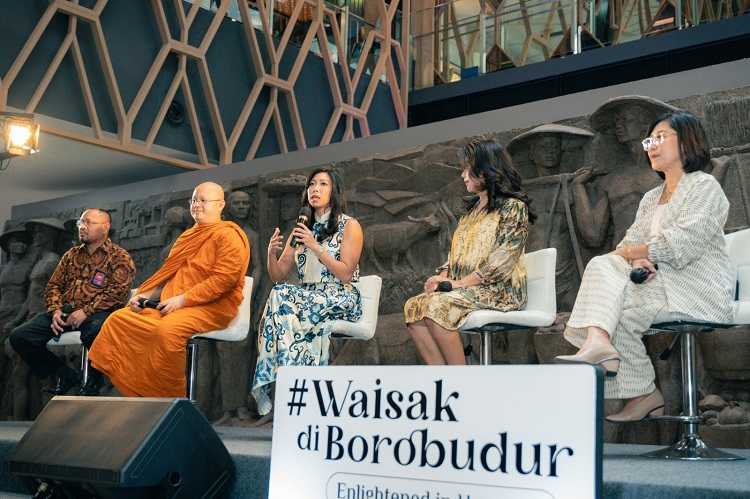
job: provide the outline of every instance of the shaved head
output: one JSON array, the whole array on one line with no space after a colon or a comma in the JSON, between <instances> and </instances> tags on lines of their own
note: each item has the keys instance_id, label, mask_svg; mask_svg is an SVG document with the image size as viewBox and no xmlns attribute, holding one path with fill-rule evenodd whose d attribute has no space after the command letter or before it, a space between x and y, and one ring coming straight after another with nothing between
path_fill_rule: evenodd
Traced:
<instances>
[{"instance_id":1,"label":"shaved head","mask_svg":"<svg viewBox=\"0 0 750 499\"><path fill-rule=\"evenodd\" d=\"M206 224L215 223L221 221L221 213L225 205L223 188L219 184L212 182L205 182L200 184L194 189L190 206L190 211L193 218L198 224Z\"/></svg>"},{"instance_id":2,"label":"shaved head","mask_svg":"<svg viewBox=\"0 0 750 499\"><path fill-rule=\"evenodd\" d=\"M212 182L205 182L200 184L195 188L194 192L199 192L209 195L213 198L224 200L224 190L219 184Z\"/></svg>"}]
</instances>

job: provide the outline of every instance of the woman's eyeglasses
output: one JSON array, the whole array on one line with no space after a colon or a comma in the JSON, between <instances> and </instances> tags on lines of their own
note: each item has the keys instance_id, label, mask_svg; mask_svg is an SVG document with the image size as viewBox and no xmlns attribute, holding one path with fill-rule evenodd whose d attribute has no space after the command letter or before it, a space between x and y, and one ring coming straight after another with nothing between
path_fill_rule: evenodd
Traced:
<instances>
[{"instance_id":1,"label":"woman's eyeglasses","mask_svg":"<svg viewBox=\"0 0 750 499\"><path fill-rule=\"evenodd\" d=\"M655 136L647 137L641 141L643 149L646 151L648 151L654 147L659 145L663 143L667 137L672 135L676 135L676 132L658 132Z\"/></svg>"}]
</instances>

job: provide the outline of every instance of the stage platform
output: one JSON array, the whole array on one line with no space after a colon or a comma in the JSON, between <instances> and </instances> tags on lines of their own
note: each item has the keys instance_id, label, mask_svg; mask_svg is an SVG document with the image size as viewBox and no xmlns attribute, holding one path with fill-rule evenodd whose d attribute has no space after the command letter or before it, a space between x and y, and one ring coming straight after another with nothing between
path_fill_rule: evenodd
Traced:
<instances>
[{"instance_id":1,"label":"stage platform","mask_svg":"<svg viewBox=\"0 0 750 499\"><path fill-rule=\"evenodd\" d=\"M604 499L639 499L662 498L697 499L746 499L750 497L750 450L731 450L735 454L745 457L745 461L713 462L670 462L639 457L639 454L658 448L653 446L607 444L604 449ZM233 486L230 497L234 499L267 499L268 480L270 469L271 429L263 429L226 427L215 427L234 459L237 467L237 479ZM29 422L0 422L0 455L6 456L32 424ZM0 478L0 497L27 497L16 481L8 475L4 465Z\"/></svg>"}]
</instances>

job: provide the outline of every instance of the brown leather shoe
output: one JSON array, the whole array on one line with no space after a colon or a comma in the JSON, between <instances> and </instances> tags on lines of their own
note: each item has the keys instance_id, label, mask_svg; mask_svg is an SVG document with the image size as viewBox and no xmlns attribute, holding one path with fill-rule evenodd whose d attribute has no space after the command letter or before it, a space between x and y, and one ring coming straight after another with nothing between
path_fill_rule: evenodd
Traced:
<instances>
[{"instance_id":1,"label":"brown leather shoe","mask_svg":"<svg viewBox=\"0 0 750 499\"><path fill-rule=\"evenodd\" d=\"M623 423L641 421L653 416L661 416L664 412L664 399L658 388L637 402L630 405L626 405L624 409L618 413L605 417L606 420L613 423Z\"/></svg>"},{"instance_id":2,"label":"brown leather shoe","mask_svg":"<svg viewBox=\"0 0 750 499\"><path fill-rule=\"evenodd\" d=\"M619 370L620 356L618 352L610 345L590 348L584 351L580 351L574 355L561 355L555 357L555 362L562 363L584 363L594 365L598 365L604 368L608 377L615 376Z\"/></svg>"}]
</instances>

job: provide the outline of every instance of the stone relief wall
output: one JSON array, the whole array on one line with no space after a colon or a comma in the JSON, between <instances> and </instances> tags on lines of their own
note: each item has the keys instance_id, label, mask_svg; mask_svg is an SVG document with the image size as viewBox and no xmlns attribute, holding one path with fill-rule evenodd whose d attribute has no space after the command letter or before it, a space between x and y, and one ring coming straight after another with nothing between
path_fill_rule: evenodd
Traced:
<instances>
[{"instance_id":1,"label":"stone relief wall","mask_svg":"<svg viewBox=\"0 0 750 499\"><path fill-rule=\"evenodd\" d=\"M721 182L731 203L727 232L750 227L750 91L749 87L666 103L646 97L625 96L605 102L590 116L492 135L502 143L507 144L533 200L532 208L540 218L530 231L528 251L550 246L557 247L558 322L551 327L536 331L510 332L496 336L493 355L496 363L542 363L571 350L560 334L577 292L583 268L591 257L612 250L633 220L641 196L661 181L648 165L639 143L653 119L666 109L685 108L703 117L713 146L712 172ZM344 177L349 213L359 219L365 230L365 249L361 265L361 275L376 273L383 277L379 324L374 340L366 342L333 340L331 358L335 364L417 364L419 360L404 327L401 309L406 299L421 291L424 279L446 258L465 194L455 153L470 137L457 139L335 164ZM11 220L0 238L5 260L0 272L0 329L3 342L11 328L42 308L42 289L58 257L75 242L74 221L85 206L75 210L49 213L49 220ZM701 393L713 395L704 406L715 425L702 427L716 442L750 445L750 339L748 327L701 337ZM288 235L296 219L306 171L285 172L226 184L228 202L225 217L243 226L252 242L252 264L248 272L254 279L253 330L271 286L265 271L266 244L276 226ZM191 192L183 191L113 204L93 203L113 214L112 238L130 252L138 268L136 285L156 269L179 234L192 223L187 208ZM202 408L210 420L246 419L254 410L247 388L256 357L255 331L240 345L207 345L200 351L198 396ZM0 418L27 419L34 418L45 401L35 380L7 346L0 356ZM656 358L672 338L659 334L644 339L653 358L669 412L680 412L680 360L676 354L665 362ZM608 442L671 443L677 426L637 423L616 428L607 424L605 431ZM79 353L73 349L64 353L74 365ZM620 401L607 402L607 411L619 410Z\"/></svg>"}]
</instances>

